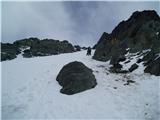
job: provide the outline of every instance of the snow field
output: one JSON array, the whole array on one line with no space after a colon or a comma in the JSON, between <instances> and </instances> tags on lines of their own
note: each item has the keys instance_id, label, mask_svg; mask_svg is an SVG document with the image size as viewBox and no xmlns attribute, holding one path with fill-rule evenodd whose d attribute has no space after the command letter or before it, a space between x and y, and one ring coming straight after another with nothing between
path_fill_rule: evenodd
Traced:
<instances>
[{"instance_id":1,"label":"snow field","mask_svg":"<svg viewBox=\"0 0 160 120\"><path fill-rule=\"evenodd\" d=\"M132 73L124 74L117 74L109 73L108 69L110 68L109 62L102 62L91 59L91 56L86 56L86 51L81 51L79 52L71 53L42 57L28 58L24 58L20 55L16 59L9 61L1 62L2 70L2 119L58 119L110 119L137 120L158 120L160 116L159 108L160 98L159 100L160 91L159 84L160 77L142 73L143 66L142 65L136 70ZM93 74L94 74L97 80L97 86L93 89L88 90L74 95L65 95L60 93L59 91L61 87L56 80L56 77L64 65L73 61L80 61L93 70ZM136 81L132 83L129 85L124 85L128 79Z\"/></svg>"}]
</instances>

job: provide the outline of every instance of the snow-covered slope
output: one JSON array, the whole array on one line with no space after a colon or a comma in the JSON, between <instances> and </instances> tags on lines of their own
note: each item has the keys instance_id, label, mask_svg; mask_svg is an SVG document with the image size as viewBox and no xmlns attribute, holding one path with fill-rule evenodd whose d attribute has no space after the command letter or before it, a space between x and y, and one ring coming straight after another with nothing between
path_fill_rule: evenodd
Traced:
<instances>
[{"instance_id":1,"label":"snow-covered slope","mask_svg":"<svg viewBox=\"0 0 160 120\"><path fill-rule=\"evenodd\" d=\"M125 74L113 74L108 72L109 66L109 62L101 62L91 59L91 56L86 56L86 51L80 51L82 52L70 53L64 54L44 57L28 58L24 58L20 55L16 59L9 61L5 61L1 63L2 65L2 119L17 119L56 119L60 118L61 119L101 119L129 119L144 120L148 119L153 120L158 120L159 114L159 102L160 104L159 95L160 95L159 84L160 77L142 73L143 72L136 72ZM98 85L93 89L88 90L74 95L68 95L62 94L58 91L62 88L56 81L56 77L61 68L66 64L75 60L83 62L87 66L92 69L95 76L97 80ZM128 85L124 85L127 80L132 80L136 82ZM135 70L138 71L139 69Z\"/></svg>"}]
</instances>

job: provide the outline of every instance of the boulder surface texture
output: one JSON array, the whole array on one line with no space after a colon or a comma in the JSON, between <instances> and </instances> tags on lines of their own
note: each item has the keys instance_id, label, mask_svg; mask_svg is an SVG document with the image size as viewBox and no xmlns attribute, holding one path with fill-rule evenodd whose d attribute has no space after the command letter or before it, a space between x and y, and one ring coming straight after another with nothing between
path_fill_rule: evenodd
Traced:
<instances>
[{"instance_id":1,"label":"boulder surface texture","mask_svg":"<svg viewBox=\"0 0 160 120\"><path fill-rule=\"evenodd\" d=\"M82 63L80 62L75 61L73 62L72 62L64 66L60 71L56 79L58 82L62 87L63 88L59 91L64 94L70 95L84 91L95 87L97 84L95 77L92 72L92 70L87 67Z\"/></svg>"}]
</instances>

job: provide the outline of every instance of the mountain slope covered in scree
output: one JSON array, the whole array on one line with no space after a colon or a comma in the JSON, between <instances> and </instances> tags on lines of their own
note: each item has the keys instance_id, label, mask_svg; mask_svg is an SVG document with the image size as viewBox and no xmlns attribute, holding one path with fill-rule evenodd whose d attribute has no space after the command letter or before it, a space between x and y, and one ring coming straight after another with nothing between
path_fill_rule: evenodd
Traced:
<instances>
[{"instance_id":1,"label":"mountain slope covered in scree","mask_svg":"<svg viewBox=\"0 0 160 120\"><path fill-rule=\"evenodd\" d=\"M5 61L1 63L2 67L2 119L59 119L57 118L66 119L73 119L77 118L90 119L145 119L158 120L159 116L159 81L160 77L148 74L143 72L144 66L140 64L138 68L131 73L121 74L110 73L109 70L110 65L109 62L102 62L94 60L90 56L86 56L86 51L82 51L78 52L56 55L43 57L27 58L23 58L21 54L17 55L19 56L13 60L9 61ZM61 87L56 80L58 74L62 67L72 61L79 61L84 63L88 67L92 69L97 81L97 86L93 89L89 90L73 95L68 95L62 94L58 91L62 88ZM121 63L127 68L133 62L137 60L137 54L132 54L131 58L132 58L131 62L127 64L123 62Z\"/></svg>"}]
</instances>

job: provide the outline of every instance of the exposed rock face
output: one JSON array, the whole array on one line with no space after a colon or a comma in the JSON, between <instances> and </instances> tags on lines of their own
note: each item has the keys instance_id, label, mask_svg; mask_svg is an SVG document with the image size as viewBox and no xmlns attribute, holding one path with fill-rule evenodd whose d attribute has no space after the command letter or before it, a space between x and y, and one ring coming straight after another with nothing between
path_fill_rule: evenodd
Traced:
<instances>
[{"instance_id":1,"label":"exposed rock face","mask_svg":"<svg viewBox=\"0 0 160 120\"><path fill-rule=\"evenodd\" d=\"M144 71L144 72L152 74L158 76L160 76L160 53L158 53L153 50L152 50L146 54L143 58L142 60L144 61L144 64L146 67Z\"/></svg>"},{"instance_id":2,"label":"exposed rock face","mask_svg":"<svg viewBox=\"0 0 160 120\"><path fill-rule=\"evenodd\" d=\"M96 49L100 44L104 45L102 44L104 41L104 39L109 39L110 35L108 33L104 32L100 38L97 44L93 46L93 49Z\"/></svg>"},{"instance_id":3,"label":"exposed rock face","mask_svg":"<svg viewBox=\"0 0 160 120\"><path fill-rule=\"evenodd\" d=\"M129 69L130 73L131 72L138 68L138 66L135 62Z\"/></svg>"},{"instance_id":4,"label":"exposed rock face","mask_svg":"<svg viewBox=\"0 0 160 120\"><path fill-rule=\"evenodd\" d=\"M28 50L24 50L22 56L23 54L23 57L27 58L31 58L32 57L32 53L31 53L30 49L26 49Z\"/></svg>"},{"instance_id":5,"label":"exposed rock face","mask_svg":"<svg viewBox=\"0 0 160 120\"><path fill-rule=\"evenodd\" d=\"M10 60L16 58L16 54L17 56L20 52L20 49L16 46L12 44L8 43L1 43L1 61Z\"/></svg>"},{"instance_id":6,"label":"exposed rock face","mask_svg":"<svg viewBox=\"0 0 160 120\"><path fill-rule=\"evenodd\" d=\"M61 86L64 87L59 91L62 93L70 95L84 91L95 87L97 84L95 77L92 73L92 70L85 66L83 63L75 61L76 62L72 62L64 66L59 73L56 79Z\"/></svg>"},{"instance_id":7,"label":"exposed rock face","mask_svg":"<svg viewBox=\"0 0 160 120\"><path fill-rule=\"evenodd\" d=\"M13 44L3 43L1 43L2 49L1 55L2 57L1 61L13 59L17 57L15 56L21 52L23 52L23 57L29 58L35 56L45 56L58 54L63 53L68 53L73 52L75 51L73 46L67 41L66 40L62 41L50 39L46 39L40 40L37 38L27 38L29 39L24 39L15 41Z\"/></svg>"},{"instance_id":8,"label":"exposed rock face","mask_svg":"<svg viewBox=\"0 0 160 120\"><path fill-rule=\"evenodd\" d=\"M29 47L33 45L34 44L40 43L38 42L41 41L37 38L36 38L30 37L32 38L28 38L20 40L15 41L13 44L19 47Z\"/></svg>"},{"instance_id":9,"label":"exposed rock face","mask_svg":"<svg viewBox=\"0 0 160 120\"><path fill-rule=\"evenodd\" d=\"M104 61L109 60L111 57L111 50L112 46L111 41L111 36L107 33L104 32L97 44L94 48L96 48L96 50L94 54L93 58L97 60Z\"/></svg>"},{"instance_id":10,"label":"exposed rock face","mask_svg":"<svg viewBox=\"0 0 160 120\"><path fill-rule=\"evenodd\" d=\"M74 52L74 47L67 41L63 41L61 42L57 40L48 39L44 39L46 40L42 40L38 42L40 43L34 44L33 43L30 49L30 50L32 54L32 56L43 56L54 55L62 53L67 53Z\"/></svg>"},{"instance_id":11,"label":"exposed rock face","mask_svg":"<svg viewBox=\"0 0 160 120\"><path fill-rule=\"evenodd\" d=\"M125 60L125 55L127 52L132 53L140 52L147 49L151 49L151 52L147 55L141 60L137 61L137 63L139 63L143 61L145 62L146 68L145 72L148 72L153 70L148 70L148 67L151 68L150 66L154 66L154 64L147 64L150 63L155 62L153 58L155 58L156 54L160 53L160 18L157 13L153 10L145 10L147 11L138 12L134 12L128 20L124 21L123 21L109 34L104 32L102 36L98 42L94 47L96 50L94 54L93 59L94 59L102 61L106 61L110 60L110 64L114 65L119 64L120 61ZM154 72L150 72L151 74L155 73L156 76L158 74ZM115 66L114 69L111 70L115 70ZM117 72L117 67L116 70Z\"/></svg>"},{"instance_id":12,"label":"exposed rock face","mask_svg":"<svg viewBox=\"0 0 160 120\"><path fill-rule=\"evenodd\" d=\"M134 12L130 18L126 21L122 21L112 32L111 34L105 33L103 33L102 37L101 37L96 46L96 50L94 55L93 58L97 60L104 61L106 61L112 58L115 62L116 61L125 54L126 54L127 50L125 49L130 48L129 52L136 52L153 47L155 49L157 49L157 51L160 51L160 46L156 45L159 44L160 44L160 34L159 36L160 30L160 18L155 11L149 10L148 11L136 12Z\"/></svg>"},{"instance_id":13,"label":"exposed rock face","mask_svg":"<svg viewBox=\"0 0 160 120\"><path fill-rule=\"evenodd\" d=\"M152 60L145 69L144 72L152 74L158 76L160 76L160 57L158 57L156 58L154 59L156 60Z\"/></svg>"}]
</instances>

